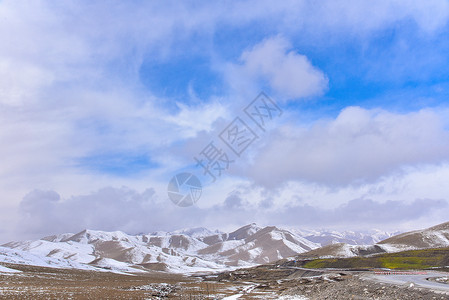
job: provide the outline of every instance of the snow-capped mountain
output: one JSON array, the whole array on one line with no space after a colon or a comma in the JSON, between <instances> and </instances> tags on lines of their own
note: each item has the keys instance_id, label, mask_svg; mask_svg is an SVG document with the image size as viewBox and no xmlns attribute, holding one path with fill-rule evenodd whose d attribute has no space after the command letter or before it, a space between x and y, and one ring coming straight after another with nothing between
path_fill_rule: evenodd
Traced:
<instances>
[{"instance_id":1,"label":"snow-capped mountain","mask_svg":"<svg viewBox=\"0 0 449 300\"><path fill-rule=\"evenodd\" d=\"M351 245L344 243L337 243L333 244L329 244L325 246L297 255L297 259L325 258L345 258L359 256L363 256L375 254L389 252L378 245Z\"/></svg>"},{"instance_id":2,"label":"snow-capped mountain","mask_svg":"<svg viewBox=\"0 0 449 300\"><path fill-rule=\"evenodd\" d=\"M449 221L423 230L419 230L403 233L384 240L378 243L381 247L392 249L405 249L403 250L416 249L434 248L445 247L449 247Z\"/></svg>"},{"instance_id":3,"label":"snow-capped mountain","mask_svg":"<svg viewBox=\"0 0 449 300\"><path fill-rule=\"evenodd\" d=\"M242 265L242 262L246 264L260 264L274 261L314 249L319 247L320 245L309 241L286 230L275 227L269 227L261 228L254 224L250 224L231 233L220 237L221 241L216 242L197 252L202 256L213 259L216 256L227 265L232 266L237 266Z\"/></svg>"},{"instance_id":4,"label":"snow-capped mountain","mask_svg":"<svg viewBox=\"0 0 449 300\"><path fill-rule=\"evenodd\" d=\"M361 232L349 231L345 231L341 232L330 230L325 229L319 230L299 230L291 229L292 232L322 246L326 246L332 244L343 243L351 245L370 245L375 244L383 240L391 237L400 233L401 232L387 232L375 229L368 231Z\"/></svg>"},{"instance_id":5,"label":"snow-capped mountain","mask_svg":"<svg viewBox=\"0 0 449 300\"><path fill-rule=\"evenodd\" d=\"M200 238L214 235L218 234L222 234L224 233L218 230L212 231L206 228L202 227L197 227L195 228L191 228L179 230L169 233L165 233L168 234L180 234L185 235L196 238Z\"/></svg>"},{"instance_id":6,"label":"snow-capped mountain","mask_svg":"<svg viewBox=\"0 0 449 300\"><path fill-rule=\"evenodd\" d=\"M97 269L132 272L153 270L186 273L252 266L271 262L307 252L318 255L327 249L332 253L337 252L344 256L353 255L365 250L352 246L342 246L338 243L343 241L353 245L372 244L392 235L378 231L370 233L340 232L326 230L318 231L309 231L281 228L272 226L262 227L255 224L250 224L228 233L199 227L168 232L155 232L147 234L130 235L119 231L111 232L84 230L76 234L68 233L44 237L38 240L6 243L0 250L0 261L14 262L14 252L17 257L16 263L33 264L37 261L40 266L57 266L71 268Z\"/></svg>"},{"instance_id":7,"label":"snow-capped mountain","mask_svg":"<svg viewBox=\"0 0 449 300\"><path fill-rule=\"evenodd\" d=\"M186 235L165 235L161 236L147 235L140 235L132 236L119 231L113 232L108 232L89 230L85 230L76 234L66 234L48 237L35 241L13 242L8 243L2 246L33 254L37 256L75 262L90 266L106 268L116 270L143 270L148 269L177 272L183 272L187 269L194 271L200 271L214 269L220 269L220 265L211 261L206 261L194 255L195 251L208 246L202 242Z\"/></svg>"},{"instance_id":8,"label":"snow-capped mountain","mask_svg":"<svg viewBox=\"0 0 449 300\"><path fill-rule=\"evenodd\" d=\"M129 235L119 231L111 232L85 230L75 234L65 234L49 236L33 241L11 242L3 245L4 249L12 249L21 255L25 253L41 258L42 264L56 265L58 261L71 262L73 266L65 263L64 267L73 267L78 268L80 264L87 267L96 267L122 271L157 270L175 272L191 272L217 270L233 267L250 266L257 264L270 262L314 249L320 246L287 230L274 227L260 227L254 224L250 224L230 233L225 233L217 231L212 232L204 228L188 229L171 232L157 232L149 234ZM5 257L0 252L0 261L6 261ZM31 259L22 263L32 262L37 259Z\"/></svg>"},{"instance_id":9,"label":"snow-capped mountain","mask_svg":"<svg viewBox=\"0 0 449 300\"><path fill-rule=\"evenodd\" d=\"M71 268L87 270L91 270L104 271L104 269L100 269L90 265L84 264L68 259L61 259L34 254L28 251L24 251L17 249L13 249L6 247L0 246L0 262L16 264L21 264L37 266L45 267L64 268Z\"/></svg>"},{"instance_id":10,"label":"snow-capped mountain","mask_svg":"<svg viewBox=\"0 0 449 300\"><path fill-rule=\"evenodd\" d=\"M381 253L389 253L410 250L449 247L449 222L448 222L422 230L418 230L395 235L374 244L369 244L361 245L345 243L330 243L323 247L299 254L297 258L327 258L331 257L336 258L340 258L371 255Z\"/></svg>"}]
</instances>

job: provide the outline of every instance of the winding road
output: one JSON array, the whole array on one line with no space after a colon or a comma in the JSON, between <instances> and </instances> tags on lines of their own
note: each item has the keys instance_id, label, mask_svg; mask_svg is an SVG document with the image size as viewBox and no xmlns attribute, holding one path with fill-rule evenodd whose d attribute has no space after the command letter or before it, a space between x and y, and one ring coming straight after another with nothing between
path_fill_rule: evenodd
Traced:
<instances>
[{"instance_id":1,"label":"winding road","mask_svg":"<svg viewBox=\"0 0 449 300\"><path fill-rule=\"evenodd\" d=\"M426 274L419 274L421 272L416 272L417 274L410 274L410 272L405 272L405 274L401 274L397 271L391 271L391 274L381 274L362 272L356 272L354 273L363 274L361 278L389 284L398 285L404 285L409 286L413 283L414 287L423 288L429 289L433 291L443 293L449 295L449 284L436 282L437 281L428 280L428 278L449 277L449 274L446 272L430 271L426 271ZM283 267L286 268L295 269L299 270L308 271L325 272L330 270L328 269L310 269L298 267ZM349 272L354 272L352 271L343 269L340 271ZM332 271L336 271L334 268Z\"/></svg>"},{"instance_id":2,"label":"winding road","mask_svg":"<svg viewBox=\"0 0 449 300\"><path fill-rule=\"evenodd\" d=\"M449 284L441 283L429 280L427 278L443 277L447 277L449 273L433 272L431 271L426 274L394 274L390 275L376 274L367 274L363 276L364 278L380 282L398 285L408 285L412 284L416 287L426 288L435 291L443 292L449 295Z\"/></svg>"}]
</instances>

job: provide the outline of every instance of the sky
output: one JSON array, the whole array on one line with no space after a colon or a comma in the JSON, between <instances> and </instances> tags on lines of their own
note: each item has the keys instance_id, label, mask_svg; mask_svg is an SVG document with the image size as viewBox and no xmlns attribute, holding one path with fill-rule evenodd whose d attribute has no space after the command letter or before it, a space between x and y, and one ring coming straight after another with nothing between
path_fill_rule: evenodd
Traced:
<instances>
[{"instance_id":1,"label":"sky","mask_svg":"<svg viewBox=\"0 0 449 300\"><path fill-rule=\"evenodd\" d=\"M226 230L253 223L301 228L328 228L340 230L411 230L449 221L449 0L410 1L307 0L291 1L90 1L0 0L0 242L41 237L46 235L90 229L136 233L204 226L209 228ZM202 185L201 196L193 206L179 207L171 201L167 192L168 184L175 175L186 172L198 177ZM252 139L239 135L237 151L226 143L232 128L246 130ZM219 153L207 168L208 149ZM258 108L266 113L255 115L253 109Z\"/></svg>"}]
</instances>

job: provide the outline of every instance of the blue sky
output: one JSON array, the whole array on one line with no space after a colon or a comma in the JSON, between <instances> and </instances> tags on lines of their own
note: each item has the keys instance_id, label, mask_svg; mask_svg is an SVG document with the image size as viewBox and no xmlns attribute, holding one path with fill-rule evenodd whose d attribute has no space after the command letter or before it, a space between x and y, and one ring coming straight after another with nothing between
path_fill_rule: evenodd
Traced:
<instances>
[{"instance_id":1,"label":"blue sky","mask_svg":"<svg viewBox=\"0 0 449 300\"><path fill-rule=\"evenodd\" d=\"M0 233L2 240L43 235L53 230L70 231L86 228L135 232L167 230L198 225L225 229L252 222L303 227L410 229L445 221L448 210L449 145L448 108L449 82L449 4L448 0L416 1L379 1L374 4L363 1L282 1L247 1L216 3L201 1L170 2L118 2L112 5L99 1L69 3L0 1L0 129L0 154L6 158L0 170L0 219L9 225ZM284 112L265 132L258 132L259 138L214 184L206 185L201 198L193 208L179 208L171 203L166 192L168 182L177 172L192 168L195 156L212 140L220 146L219 134L236 116L245 117L243 110L262 90L276 101ZM373 217L389 207L408 212L403 216L380 221L354 218L354 210ZM106 214L99 208L111 198L115 194ZM312 212L314 218L294 218L302 212ZM97 207L91 216L85 211L91 206ZM134 221L123 215L135 215Z\"/></svg>"},{"instance_id":2,"label":"blue sky","mask_svg":"<svg viewBox=\"0 0 449 300\"><path fill-rule=\"evenodd\" d=\"M194 34L190 39L181 41L175 45L172 55L159 59L151 57L145 59L139 70L140 80L148 89L162 97L166 97L189 104L192 100L189 94L192 90L203 101L207 101L212 96L224 96L228 92L219 65L228 61L238 61L242 53L250 47L267 38L279 35L286 37L291 44L291 50L304 55L330 79L325 93L288 106L291 109L299 108L335 115L346 106L357 105L369 108L381 107L397 111L411 111L430 106L437 106L446 101L448 75L446 71L449 63L446 53L448 53L447 28L444 26L426 35L412 19L406 18L363 35L357 32L343 32L330 29L324 32L314 32L313 27L293 32L278 30L274 26L277 20L259 20L243 26L228 24L219 27L213 33L209 32Z\"/></svg>"}]
</instances>

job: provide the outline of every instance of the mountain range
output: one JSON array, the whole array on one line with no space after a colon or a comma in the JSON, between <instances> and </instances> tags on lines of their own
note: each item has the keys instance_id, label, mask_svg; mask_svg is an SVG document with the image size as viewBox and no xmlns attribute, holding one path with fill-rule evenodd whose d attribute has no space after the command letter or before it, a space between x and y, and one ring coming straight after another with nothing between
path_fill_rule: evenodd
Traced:
<instances>
[{"instance_id":1,"label":"mountain range","mask_svg":"<svg viewBox=\"0 0 449 300\"><path fill-rule=\"evenodd\" d=\"M345 243L332 243L316 249L297 255L297 258L301 259L320 258L344 258L360 256L367 256L382 253L391 253L409 250L414 250L449 247L449 221L423 230L419 230L398 234L385 239L373 244L361 245L357 245Z\"/></svg>"},{"instance_id":2,"label":"mountain range","mask_svg":"<svg viewBox=\"0 0 449 300\"><path fill-rule=\"evenodd\" d=\"M384 232L375 229L370 232L355 232L349 231L341 232L326 230L300 230L292 228L281 228L273 226L261 227L255 224L250 224L228 233L220 231L212 231L205 228L196 228L184 229L171 232L156 232L131 235L118 231L112 232L85 230L75 234L69 233L49 236L36 240L10 242L0 246L0 262L5 262L44 266L118 272L146 272L151 270L184 273L206 272L259 265L295 256L304 257L347 257L430 247L449 246L449 222L425 230L399 234Z\"/></svg>"}]
</instances>

